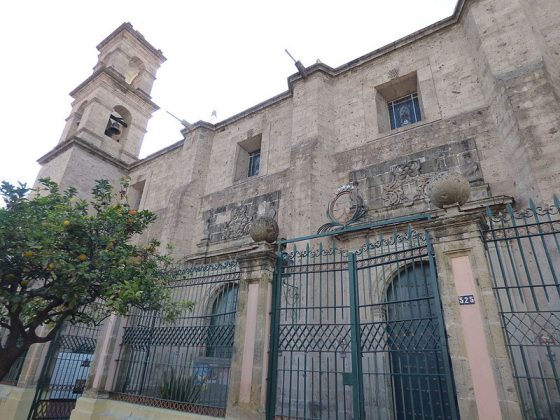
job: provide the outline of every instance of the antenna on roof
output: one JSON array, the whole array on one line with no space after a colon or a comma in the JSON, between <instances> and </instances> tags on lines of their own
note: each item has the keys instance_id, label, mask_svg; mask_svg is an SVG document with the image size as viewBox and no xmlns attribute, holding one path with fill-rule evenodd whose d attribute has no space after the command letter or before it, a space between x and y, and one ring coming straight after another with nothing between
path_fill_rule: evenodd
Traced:
<instances>
[{"instance_id":1,"label":"antenna on roof","mask_svg":"<svg viewBox=\"0 0 560 420\"><path fill-rule=\"evenodd\" d=\"M304 78L308 77L307 76L307 74L305 66L298 60L294 59L294 58L289 52L286 48L285 51L289 57L293 60L298 71L300 75Z\"/></svg>"},{"instance_id":2,"label":"antenna on roof","mask_svg":"<svg viewBox=\"0 0 560 420\"><path fill-rule=\"evenodd\" d=\"M167 115L168 114L180 122L184 127L189 129L192 128L192 124L191 124L184 119L181 119L169 111L166 110Z\"/></svg>"}]
</instances>

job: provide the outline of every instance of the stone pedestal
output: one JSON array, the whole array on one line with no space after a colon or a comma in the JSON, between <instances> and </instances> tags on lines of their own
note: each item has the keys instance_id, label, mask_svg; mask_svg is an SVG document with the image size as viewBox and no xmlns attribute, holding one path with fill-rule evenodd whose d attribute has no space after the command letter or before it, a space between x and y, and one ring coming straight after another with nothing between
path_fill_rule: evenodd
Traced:
<instances>
[{"instance_id":1,"label":"stone pedestal","mask_svg":"<svg viewBox=\"0 0 560 420\"><path fill-rule=\"evenodd\" d=\"M0 384L0 417L4 420L27 420L35 394L35 388L24 388Z\"/></svg>"},{"instance_id":2,"label":"stone pedestal","mask_svg":"<svg viewBox=\"0 0 560 420\"><path fill-rule=\"evenodd\" d=\"M479 218L481 213L460 210L456 207L449 207L427 227L432 234L438 272L439 284L459 408L461 418L476 419L522 419L522 415L501 326L496 300L492 288L492 280L485 256L484 245L480 238ZM475 304L459 305L459 298L463 295L473 295Z\"/></svg>"},{"instance_id":3,"label":"stone pedestal","mask_svg":"<svg viewBox=\"0 0 560 420\"><path fill-rule=\"evenodd\" d=\"M249 252L238 258L241 271L241 279L239 287L238 305L234 343L234 350L231 369L226 419L238 420L251 419L265 419L265 413L269 339L272 285L275 257L273 245L261 242L255 250Z\"/></svg>"}]
</instances>

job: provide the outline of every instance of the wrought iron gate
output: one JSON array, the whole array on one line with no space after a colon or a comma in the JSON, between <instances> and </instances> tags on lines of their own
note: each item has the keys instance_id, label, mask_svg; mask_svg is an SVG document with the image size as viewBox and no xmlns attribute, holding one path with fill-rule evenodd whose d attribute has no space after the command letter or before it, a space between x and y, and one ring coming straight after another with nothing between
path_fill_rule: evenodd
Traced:
<instances>
[{"instance_id":1,"label":"wrought iron gate","mask_svg":"<svg viewBox=\"0 0 560 420\"><path fill-rule=\"evenodd\" d=\"M92 360L100 327L66 324L50 345L37 386L37 391L28 418L34 420L68 420L77 400L83 392Z\"/></svg>"},{"instance_id":2,"label":"wrought iron gate","mask_svg":"<svg viewBox=\"0 0 560 420\"><path fill-rule=\"evenodd\" d=\"M498 301L502 324L524 413L527 419L560 419L560 226L559 203L556 198L553 206L541 208L530 202L530 208L523 212L515 212L509 204L504 212L496 214L487 209L487 225L483 227L483 238L485 242L487 257L494 282L494 290Z\"/></svg>"},{"instance_id":3,"label":"wrought iron gate","mask_svg":"<svg viewBox=\"0 0 560 420\"><path fill-rule=\"evenodd\" d=\"M225 416L234 339L240 271L238 262L233 260L207 265L190 265L182 270L179 275L170 285L173 300L177 302L188 301L195 303L193 309L184 308L173 322L165 321L157 312L136 310L128 317L122 340L115 386L110 398L134 403L213 416Z\"/></svg>"},{"instance_id":4,"label":"wrought iron gate","mask_svg":"<svg viewBox=\"0 0 560 420\"><path fill-rule=\"evenodd\" d=\"M293 243L291 251L278 253L273 300L269 395L267 410L267 419L457 419L458 415L432 247L427 233L418 233L410 229L403 234L395 233L373 239L347 239L347 244L358 250L348 251L337 247L334 238L329 248L315 242L326 234L304 238L304 247L296 247L297 240L282 241L282 244ZM362 241L355 248L356 240Z\"/></svg>"}]
</instances>

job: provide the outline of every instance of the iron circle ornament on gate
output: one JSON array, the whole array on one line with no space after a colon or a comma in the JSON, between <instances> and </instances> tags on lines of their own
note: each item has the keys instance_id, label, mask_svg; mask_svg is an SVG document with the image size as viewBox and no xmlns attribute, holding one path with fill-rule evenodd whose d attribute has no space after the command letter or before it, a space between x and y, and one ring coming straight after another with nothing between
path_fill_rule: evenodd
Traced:
<instances>
[{"instance_id":1,"label":"iron circle ornament on gate","mask_svg":"<svg viewBox=\"0 0 560 420\"><path fill-rule=\"evenodd\" d=\"M346 243L352 251L338 248L332 235L326 233L304 238L281 241L278 252L273 297L271 347L267 412L267 420L302 418L309 419L436 419L458 419L458 413L439 291L433 250L427 232L409 231L371 238L364 235L356 235ZM328 247L316 242L325 239L331 243Z\"/></svg>"},{"instance_id":2,"label":"iron circle ornament on gate","mask_svg":"<svg viewBox=\"0 0 560 420\"><path fill-rule=\"evenodd\" d=\"M328 204L326 215L330 222L322 226L318 229L318 233L325 232L352 224L360 219L365 215L367 210L364 204L364 202L355 185L353 183L349 184L346 184L339 187L335 196Z\"/></svg>"}]
</instances>

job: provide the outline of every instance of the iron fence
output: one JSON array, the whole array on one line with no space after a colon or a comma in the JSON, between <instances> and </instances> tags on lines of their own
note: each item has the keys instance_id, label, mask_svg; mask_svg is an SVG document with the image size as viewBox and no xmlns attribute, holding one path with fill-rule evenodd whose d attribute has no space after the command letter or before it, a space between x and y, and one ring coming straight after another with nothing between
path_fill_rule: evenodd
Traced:
<instances>
[{"instance_id":1,"label":"iron fence","mask_svg":"<svg viewBox=\"0 0 560 420\"><path fill-rule=\"evenodd\" d=\"M371 419L382 418L405 419L458 419L454 389L432 249L427 234L410 231L401 234L396 232L384 237L346 239L345 247L356 251L341 249L332 237L328 247L316 243L318 238L306 237L302 248L293 243L291 252L279 252L273 303L268 419Z\"/></svg>"},{"instance_id":2,"label":"iron fence","mask_svg":"<svg viewBox=\"0 0 560 420\"><path fill-rule=\"evenodd\" d=\"M95 350L98 335L101 329L101 325L92 326L80 324L65 324L60 332L50 344L49 348L37 386L36 394L29 413L28 420L66 420L70 418L71 413L75 406L77 398L83 393Z\"/></svg>"},{"instance_id":3,"label":"iron fence","mask_svg":"<svg viewBox=\"0 0 560 420\"><path fill-rule=\"evenodd\" d=\"M528 209L518 213L509 204L504 211L496 214L487 208L486 223L482 230L488 260L494 283L494 290L498 301L500 316L524 413L527 419L560 419L560 300L560 225L559 202L555 196L553 206L538 207L531 201Z\"/></svg>"},{"instance_id":4,"label":"iron fence","mask_svg":"<svg viewBox=\"0 0 560 420\"><path fill-rule=\"evenodd\" d=\"M136 311L129 317L124 332L118 363L118 372L112 398L142 404L215 416L225 416L236 317L239 274L239 266L235 260L222 263L185 268L171 285L173 300L177 302L188 301L195 303L192 310L185 309L176 320L170 323L163 320L157 313Z\"/></svg>"}]
</instances>

